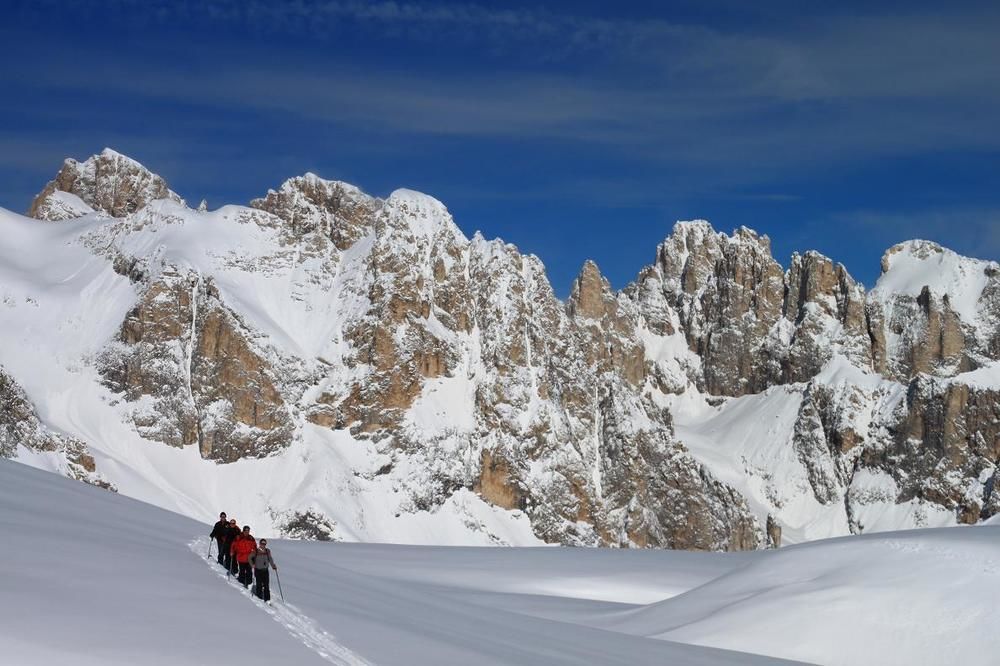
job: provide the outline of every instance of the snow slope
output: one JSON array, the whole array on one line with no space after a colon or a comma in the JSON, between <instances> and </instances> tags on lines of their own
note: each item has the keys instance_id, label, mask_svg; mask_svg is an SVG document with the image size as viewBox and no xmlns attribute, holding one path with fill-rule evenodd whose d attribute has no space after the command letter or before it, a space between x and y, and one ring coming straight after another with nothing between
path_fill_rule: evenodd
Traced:
<instances>
[{"instance_id":1,"label":"snow slope","mask_svg":"<svg viewBox=\"0 0 1000 666\"><path fill-rule=\"evenodd\" d=\"M775 663L773 659L602 630L572 620L662 598L711 579L747 561L745 557L571 549L503 549L434 548L272 541L288 603L265 607L231 583L228 587L216 564L206 560L208 526L121 496L8 461L0 461L0 528L6 548L3 602L0 606L0 651L6 662L25 666L59 664L345 664L607 664L678 663L704 665Z\"/></svg>"},{"instance_id":2,"label":"snow slope","mask_svg":"<svg viewBox=\"0 0 1000 666\"><path fill-rule=\"evenodd\" d=\"M0 461L0 528L5 544L3 602L0 606L0 652L8 663L29 666L55 664L439 664L771 664L782 658L829 665L940 664L990 664L1000 649L1000 636L992 627L1000 581L1000 530L995 526L919 530L812 542L775 551L729 554L563 548L457 548L271 541L288 604L261 605L225 579L207 555L209 526L96 488L7 461Z\"/></svg>"},{"instance_id":3,"label":"snow slope","mask_svg":"<svg viewBox=\"0 0 1000 666\"><path fill-rule=\"evenodd\" d=\"M776 655L826 664L994 664L1000 645L1000 635L994 630L996 598L1000 590L1000 527L978 527L919 530L818 541L753 557L750 564L666 601L611 615L600 626L641 635Z\"/></svg>"},{"instance_id":4,"label":"snow slope","mask_svg":"<svg viewBox=\"0 0 1000 666\"><path fill-rule=\"evenodd\" d=\"M724 482L741 492L763 525L769 513L781 516L783 526L782 543L793 543L849 532L843 505L824 506L817 501L810 487L808 476L792 443L793 429L801 403L801 391L792 386L780 386L761 393L731 400L719 408L677 409L675 427L679 439Z\"/></svg>"},{"instance_id":5,"label":"snow slope","mask_svg":"<svg viewBox=\"0 0 1000 666\"><path fill-rule=\"evenodd\" d=\"M185 544L204 527L194 521L142 503L4 460L0 462L0 528L6 552L0 613L0 651L3 663L27 666L73 663L78 666L121 664L219 664L239 662L249 664L321 664L325 662L235 593L226 595L211 572L196 564Z\"/></svg>"}]
</instances>

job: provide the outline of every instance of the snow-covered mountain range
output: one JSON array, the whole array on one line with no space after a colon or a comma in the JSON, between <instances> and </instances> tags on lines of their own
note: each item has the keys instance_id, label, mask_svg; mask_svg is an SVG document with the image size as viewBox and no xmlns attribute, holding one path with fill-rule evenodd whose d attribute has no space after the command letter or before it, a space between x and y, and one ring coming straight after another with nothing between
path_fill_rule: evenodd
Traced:
<instances>
[{"instance_id":1,"label":"snow-covered mountain range","mask_svg":"<svg viewBox=\"0 0 1000 666\"><path fill-rule=\"evenodd\" d=\"M463 235L442 203L426 195L399 189L383 200L311 174L290 179L248 206L192 209L159 177L126 156L107 150L80 163L69 159L33 203L27 217L0 209L0 455L105 486L201 520L225 509L239 519L292 537L447 544L572 544L740 550L862 532L977 522L999 511L993 490L1000 453L1000 265L964 257L925 240L902 243L885 252L880 280L868 294L840 265L814 252L792 256L787 271L772 257L768 238L743 227L728 236L702 221L678 223L631 285L615 293L594 263L586 262L565 303L555 296L540 259L501 241Z\"/></svg>"}]
</instances>

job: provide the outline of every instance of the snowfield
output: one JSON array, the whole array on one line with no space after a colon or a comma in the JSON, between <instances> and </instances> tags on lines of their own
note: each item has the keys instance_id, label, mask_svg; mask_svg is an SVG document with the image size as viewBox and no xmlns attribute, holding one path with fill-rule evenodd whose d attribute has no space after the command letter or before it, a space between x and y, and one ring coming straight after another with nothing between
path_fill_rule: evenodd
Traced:
<instances>
[{"instance_id":1,"label":"snowfield","mask_svg":"<svg viewBox=\"0 0 1000 666\"><path fill-rule=\"evenodd\" d=\"M993 526L920 530L819 541L774 551L728 554L557 548L462 548L272 541L287 604L261 605L225 578L215 563L205 561L210 526L137 501L9 461L0 461L0 529L6 545L0 623L0 653L8 664L325 664L772 664L784 659L821 664L991 664L1000 650L1000 634L992 627L1000 581L1000 528Z\"/></svg>"}]
</instances>

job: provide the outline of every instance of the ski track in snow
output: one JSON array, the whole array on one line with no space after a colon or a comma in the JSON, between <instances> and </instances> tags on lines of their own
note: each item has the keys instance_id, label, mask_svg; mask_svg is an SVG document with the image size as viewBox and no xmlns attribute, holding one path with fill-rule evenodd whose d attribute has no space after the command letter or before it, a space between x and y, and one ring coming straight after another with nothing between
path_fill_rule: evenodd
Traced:
<instances>
[{"instance_id":1,"label":"ski track in snow","mask_svg":"<svg viewBox=\"0 0 1000 666\"><path fill-rule=\"evenodd\" d=\"M230 586L246 596L263 611L269 614L292 635L327 661L338 666L374 666L337 642L336 638L317 626L315 622L292 605L285 602L266 604L258 599L247 589L219 568L217 561L210 556L206 557L204 553L208 552L209 538L199 537L189 543L189 548L201 560L208 564L211 569Z\"/></svg>"}]
</instances>

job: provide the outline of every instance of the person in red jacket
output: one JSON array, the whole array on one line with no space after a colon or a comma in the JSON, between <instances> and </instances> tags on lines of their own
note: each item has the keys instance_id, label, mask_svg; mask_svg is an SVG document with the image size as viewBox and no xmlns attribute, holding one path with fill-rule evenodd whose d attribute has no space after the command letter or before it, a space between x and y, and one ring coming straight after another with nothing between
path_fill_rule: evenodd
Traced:
<instances>
[{"instance_id":1,"label":"person in red jacket","mask_svg":"<svg viewBox=\"0 0 1000 666\"><path fill-rule=\"evenodd\" d=\"M238 581L246 587L250 586L253 578L252 573L251 564L249 560L251 554L258 548L255 540L251 535L249 526L244 526L242 532L234 540L231 546L231 553L235 561L238 565Z\"/></svg>"}]
</instances>

